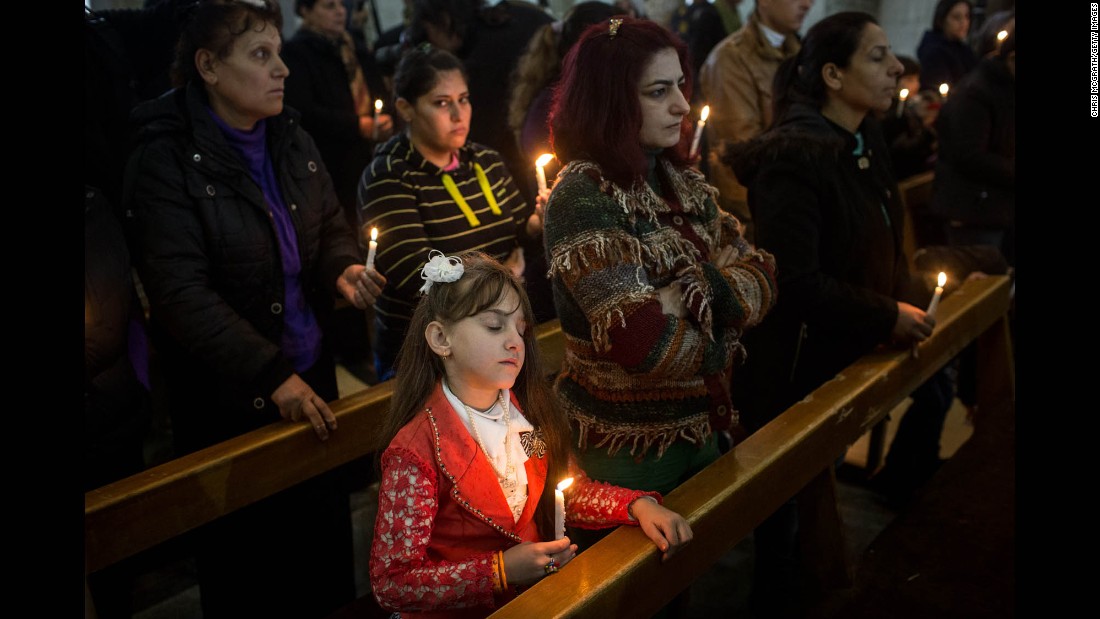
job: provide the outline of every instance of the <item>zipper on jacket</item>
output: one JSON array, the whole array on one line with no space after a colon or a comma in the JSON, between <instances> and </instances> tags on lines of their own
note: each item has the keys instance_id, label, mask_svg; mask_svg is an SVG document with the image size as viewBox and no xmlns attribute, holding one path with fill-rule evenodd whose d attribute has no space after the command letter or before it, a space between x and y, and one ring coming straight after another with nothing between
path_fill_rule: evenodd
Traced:
<instances>
[{"instance_id":1,"label":"zipper on jacket","mask_svg":"<svg viewBox=\"0 0 1100 619\"><path fill-rule=\"evenodd\" d=\"M798 362L800 357L800 353L803 342L807 337L808 333L808 327L806 322L802 322L800 325L799 335L789 377L789 382L793 384Z\"/></svg>"}]
</instances>

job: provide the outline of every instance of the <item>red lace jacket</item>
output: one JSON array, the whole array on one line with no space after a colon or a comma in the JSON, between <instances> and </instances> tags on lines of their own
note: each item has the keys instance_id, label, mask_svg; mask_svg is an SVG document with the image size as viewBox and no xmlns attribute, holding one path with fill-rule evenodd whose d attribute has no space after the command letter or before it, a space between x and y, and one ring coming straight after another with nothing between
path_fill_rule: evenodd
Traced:
<instances>
[{"instance_id":1,"label":"red lace jacket","mask_svg":"<svg viewBox=\"0 0 1100 619\"><path fill-rule=\"evenodd\" d=\"M518 521L514 519L493 470L438 385L422 411L401 430L383 453L381 486L370 564L370 576L374 596L384 608L401 612L403 619L417 617L484 617L517 594L514 590L494 595L493 555L523 541L541 541L532 516L545 484L548 456L536 440L524 440L530 458L525 462L529 499ZM623 524L636 525L626 512L630 502L643 495L661 499L658 493L631 490L593 481L576 470L573 485L567 493L566 518L568 525L583 528L601 528ZM519 408L513 394L512 406Z\"/></svg>"}]
</instances>

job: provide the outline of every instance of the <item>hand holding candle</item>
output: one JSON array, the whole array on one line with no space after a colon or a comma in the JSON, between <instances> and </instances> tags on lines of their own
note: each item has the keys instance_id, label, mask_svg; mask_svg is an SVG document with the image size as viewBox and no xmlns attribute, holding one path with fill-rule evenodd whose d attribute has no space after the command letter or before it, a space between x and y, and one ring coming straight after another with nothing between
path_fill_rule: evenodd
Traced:
<instances>
[{"instance_id":1,"label":"hand holding candle","mask_svg":"<svg viewBox=\"0 0 1100 619\"><path fill-rule=\"evenodd\" d=\"M709 115L709 105L703 107L693 138L689 153L689 157L693 157L697 154L703 130L707 119Z\"/></svg>"},{"instance_id":2,"label":"hand holding candle","mask_svg":"<svg viewBox=\"0 0 1100 619\"><path fill-rule=\"evenodd\" d=\"M946 274L940 271L937 282L937 287L935 288L934 295L926 311L927 316L934 318L938 307L939 302L943 292L943 288L946 282Z\"/></svg>"},{"instance_id":3,"label":"hand holding candle","mask_svg":"<svg viewBox=\"0 0 1100 619\"><path fill-rule=\"evenodd\" d=\"M544 167L554 158L554 155L548 153L544 153L537 158L536 163L536 169L538 188L539 193L544 193L547 189L547 184Z\"/></svg>"},{"instance_id":4,"label":"hand holding candle","mask_svg":"<svg viewBox=\"0 0 1100 619\"><path fill-rule=\"evenodd\" d=\"M371 232L371 236L368 247L368 254L365 266L368 269L374 269L374 265L377 247L377 236L378 232L376 227L372 227Z\"/></svg>"},{"instance_id":5,"label":"hand holding candle","mask_svg":"<svg viewBox=\"0 0 1100 619\"><path fill-rule=\"evenodd\" d=\"M374 103L373 128L373 140L377 141L379 134L379 115L383 106L383 103L381 99L376 99Z\"/></svg>"},{"instance_id":6,"label":"hand holding candle","mask_svg":"<svg viewBox=\"0 0 1100 619\"><path fill-rule=\"evenodd\" d=\"M573 478L571 477L563 480L558 484L555 493L555 528L554 530L555 540L563 539L565 533L565 503L563 491L569 487L573 482Z\"/></svg>"}]
</instances>

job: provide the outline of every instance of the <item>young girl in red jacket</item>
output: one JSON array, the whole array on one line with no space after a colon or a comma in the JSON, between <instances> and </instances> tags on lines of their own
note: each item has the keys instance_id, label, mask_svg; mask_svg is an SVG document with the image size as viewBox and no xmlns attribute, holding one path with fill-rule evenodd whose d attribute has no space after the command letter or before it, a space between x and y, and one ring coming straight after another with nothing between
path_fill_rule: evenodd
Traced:
<instances>
[{"instance_id":1,"label":"young girl in red jacket","mask_svg":"<svg viewBox=\"0 0 1100 619\"><path fill-rule=\"evenodd\" d=\"M572 527L591 529L637 524L667 558L692 539L691 527L681 516L661 506L659 493L630 490L589 480L571 458L567 419L554 405L539 357L531 306L523 287L509 271L484 253L472 252L450 257L436 251L422 271L422 295L398 358L392 409L384 430L389 445L380 457L381 485L370 567L372 590L381 605L406 617L483 617L527 587L558 570L574 557L577 549L555 524L555 486L570 476L576 481L565 493L564 521Z\"/></svg>"}]
</instances>

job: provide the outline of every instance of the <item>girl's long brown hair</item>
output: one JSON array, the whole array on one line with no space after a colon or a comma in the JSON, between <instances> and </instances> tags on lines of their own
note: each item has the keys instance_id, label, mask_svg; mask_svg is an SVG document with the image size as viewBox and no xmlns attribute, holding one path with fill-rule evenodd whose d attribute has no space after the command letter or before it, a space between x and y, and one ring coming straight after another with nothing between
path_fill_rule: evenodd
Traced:
<instances>
[{"instance_id":1,"label":"girl's long brown hair","mask_svg":"<svg viewBox=\"0 0 1100 619\"><path fill-rule=\"evenodd\" d=\"M429 347L424 333L428 324L435 320L448 325L491 308L511 289L520 301L527 328L524 333L525 361L512 389L525 417L541 431L549 454L547 481L535 512L535 521L541 537L548 540L554 539L554 482L567 475L570 448L568 423L554 402L549 386L549 380L543 371L535 329L534 313L524 288L508 269L486 254L475 250L458 255L464 266L464 274L458 281L451 283L434 283L427 294L420 298L395 363L396 381L389 415L383 423L384 444L388 445L400 430L420 412L439 381L446 377L443 362Z\"/></svg>"}]
</instances>

